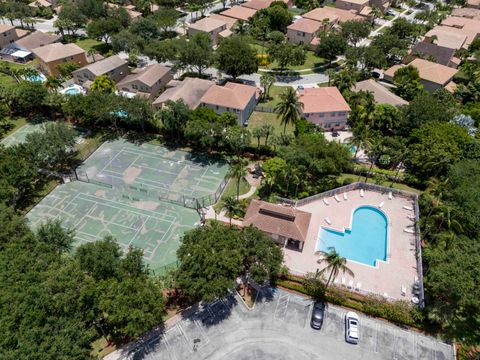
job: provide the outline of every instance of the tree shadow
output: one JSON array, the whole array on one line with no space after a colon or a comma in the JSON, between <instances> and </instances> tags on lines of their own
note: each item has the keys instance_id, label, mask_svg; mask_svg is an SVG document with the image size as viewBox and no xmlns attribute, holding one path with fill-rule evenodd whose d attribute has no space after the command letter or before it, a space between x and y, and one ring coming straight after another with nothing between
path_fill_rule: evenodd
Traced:
<instances>
[{"instance_id":1,"label":"tree shadow","mask_svg":"<svg viewBox=\"0 0 480 360\"><path fill-rule=\"evenodd\" d=\"M148 332L139 337L136 341L129 344L123 347L119 358L126 358L130 359L135 360L145 359L149 354L157 351L159 345L163 340L163 335L166 329L163 323L162 324Z\"/></svg>"},{"instance_id":2,"label":"tree shadow","mask_svg":"<svg viewBox=\"0 0 480 360\"><path fill-rule=\"evenodd\" d=\"M279 290L275 288L269 286L267 287L263 287L258 291L257 296L255 303L255 304L260 303L268 303L274 301L275 297L275 293Z\"/></svg>"},{"instance_id":3,"label":"tree shadow","mask_svg":"<svg viewBox=\"0 0 480 360\"><path fill-rule=\"evenodd\" d=\"M224 298L217 300L211 303L207 303L201 304L197 303L182 314L182 318L191 321L195 321L208 328L217 325L231 316L234 305L235 306L239 303L232 292Z\"/></svg>"}]
</instances>

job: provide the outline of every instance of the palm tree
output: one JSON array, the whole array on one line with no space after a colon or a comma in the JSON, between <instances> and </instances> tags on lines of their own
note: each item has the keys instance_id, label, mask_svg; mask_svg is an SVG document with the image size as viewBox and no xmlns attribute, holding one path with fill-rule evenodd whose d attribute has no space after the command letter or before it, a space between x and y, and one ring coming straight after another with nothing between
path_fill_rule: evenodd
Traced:
<instances>
[{"instance_id":1,"label":"palm tree","mask_svg":"<svg viewBox=\"0 0 480 360\"><path fill-rule=\"evenodd\" d=\"M233 162L230 166L229 176L233 177L237 182L237 202L239 199L239 193L240 183L242 179L246 176L246 168L247 162L246 160L239 157L238 159Z\"/></svg>"},{"instance_id":2,"label":"palm tree","mask_svg":"<svg viewBox=\"0 0 480 360\"><path fill-rule=\"evenodd\" d=\"M318 260L319 264L324 262L328 265L320 272L323 274L328 271L330 272L326 285L327 289L332 280L338 276L339 272L346 273L353 277L354 275L353 271L346 266L346 258L339 255L336 251L334 247L329 247L327 252L321 252L324 256L323 258Z\"/></svg>"},{"instance_id":3,"label":"palm tree","mask_svg":"<svg viewBox=\"0 0 480 360\"><path fill-rule=\"evenodd\" d=\"M296 121L300 119L302 110L304 105L299 100L295 90L291 86L284 93L280 94L280 102L275 106L274 111L277 115L277 118L281 118L281 122L284 126L283 132L285 135L287 125L291 124L295 124Z\"/></svg>"},{"instance_id":4,"label":"palm tree","mask_svg":"<svg viewBox=\"0 0 480 360\"><path fill-rule=\"evenodd\" d=\"M229 217L229 222L231 227L232 222L232 218L240 209L240 204L238 200L233 196L229 196L224 200L223 207L226 211Z\"/></svg>"},{"instance_id":5,"label":"palm tree","mask_svg":"<svg viewBox=\"0 0 480 360\"><path fill-rule=\"evenodd\" d=\"M96 62L95 55L99 54L98 53L96 49L92 48L91 48L87 51L87 55L92 58L93 62Z\"/></svg>"},{"instance_id":6,"label":"palm tree","mask_svg":"<svg viewBox=\"0 0 480 360\"><path fill-rule=\"evenodd\" d=\"M265 146L268 146L268 140L271 134L273 134L275 129L273 125L269 124L265 124L260 127L263 129L263 130L265 138Z\"/></svg>"},{"instance_id":7,"label":"palm tree","mask_svg":"<svg viewBox=\"0 0 480 360\"><path fill-rule=\"evenodd\" d=\"M365 183L367 182L368 178L368 176L371 172L374 165L379 159L384 149L383 143L381 138L371 138L371 143L368 150L369 151L370 159L370 166L368 171L365 176Z\"/></svg>"},{"instance_id":8,"label":"palm tree","mask_svg":"<svg viewBox=\"0 0 480 360\"><path fill-rule=\"evenodd\" d=\"M264 137L265 135L265 130L263 127L260 127L252 129L251 133L253 137L257 139L257 149L256 151L258 156L260 145L260 138Z\"/></svg>"},{"instance_id":9,"label":"palm tree","mask_svg":"<svg viewBox=\"0 0 480 360\"><path fill-rule=\"evenodd\" d=\"M61 80L54 76L47 76L46 81L44 85L49 91L57 92L58 88L62 87L61 86Z\"/></svg>"},{"instance_id":10,"label":"palm tree","mask_svg":"<svg viewBox=\"0 0 480 360\"><path fill-rule=\"evenodd\" d=\"M330 68L329 68L325 70L325 74L328 78L328 86L331 86L332 77L333 77L336 71L334 69Z\"/></svg>"}]
</instances>

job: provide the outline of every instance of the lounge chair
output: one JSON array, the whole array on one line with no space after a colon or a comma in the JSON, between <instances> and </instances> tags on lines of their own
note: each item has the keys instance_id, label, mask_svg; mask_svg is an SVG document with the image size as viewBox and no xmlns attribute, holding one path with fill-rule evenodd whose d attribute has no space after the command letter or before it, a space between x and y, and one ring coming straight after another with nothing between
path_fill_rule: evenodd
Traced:
<instances>
[{"instance_id":1,"label":"lounge chair","mask_svg":"<svg viewBox=\"0 0 480 360\"><path fill-rule=\"evenodd\" d=\"M325 198L323 198L323 203L324 201L325 205L329 205L329 203L327 199Z\"/></svg>"},{"instance_id":2,"label":"lounge chair","mask_svg":"<svg viewBox=\"0 0 480 360\"><path fill-rule=\"evenodd\" d=\"M391 200L392 200L393 196L393 193L390 191L388 194L388 199Z\"/></svg>"},{"instance_id":3,"label":"lounge chair","mask_svg":"<svg viewBox=\"0 0 480 360\"><path fill-rule=\"evenodd\" d=\"M401 294L402 296L406 296L406 289L407 291L406 286L402 286L401 289Z\"/></svg>"},{"instance_id":4,"label":"lounge chair","mask_svg":"<svg viewBox=\"0 0 480 360\"><path fill-rule=\"evenodd\" d=\"M383 201L377 206L380 208L382 208L384 206L385 202Z\"/></svg>"},{"instance_id":5,"label":"lounge chair","mask_svg":"<svg viewBox=\"0 0 480 360\"><path fill-rule=\"evenodd\" d=\"M349 199L348 198L347 193L344 193L343 196L343 198L345 201Z\"/></svg>"},{"instance_id":6,"label":"lounge chair","mask_svg":"<svg viewBox=\"0 0 480 360\"><path fill-rule=\"evenodd\" d=\"M339 203L341 201L336 194L334 196L335 200Z\"/></svg>"},{"instance_id":7,"label":"lounge chair","mask_svg":"<svg viewBox=\"0 0 480 360\"><path fill-rule=\"evenodd\" d=\"M325 219L325 221L326 223L330 225L331 225L332 222L331 221L327 216Z\"/></svg>"},{"instance_id":8,"label":"lounge chair","mask_svg":"<svg viewBox=\"0 0 480 360\"><path fill-rule=\"evenodd\" d=\"M362 287L362 283L360 282L358 282L355 288L355 290L360 291Z\"/></svg>"},{"instance_id":9,"label":"lounge chair","mask_svg":"<svg viewBox=\"0 0 480 360\"><path fill-rule=\"evenodd\" d=\"M404 228L404 229L403 231L410 234L414 234L415 232L415 230L413 229L408 228Z\"/></svg>"},{"instance_id":10,"label":"lounge chair","mask_svg":"<svg viewBox=\"0 0 480 360\"><path fill-rule=\"evenodd\" d=\"M344 286L345 286L346 282L346 281L345 277L342 277L341 281L341 285Z\"/></svg>"},{"instance_id":11,"label":"lounge chair","mask_svg":"<svg viewBox=\"0 0 480 360\"><path fill-rule=\"evenodd\" d=\"M353 287L353 285L354 281L352 280L350 280L348 284L348 288L352 289Z\"/></svg>"},{"instance_id":12,"label":"lounge chair","mask_svg":"<svg viewBox=\"0 0 480 360\"><path fill-rule=\"evenodd\" d=\"M407 218L413 221L415 221L416 220L415 216L411 215L407 215Z\"/></svg>"},{"instance_id":13,"label":"lounge chair","mask_svg":"<svg viewBox=\"0 0 480 360\"><path fill-rule=\"evenodd\" d=\"M383 293L383 297L385 298L388 298L388 293Z\"/></svg>"},{"instance_id":14,"label":"lounge chair","mask_svg":"<svg viewBox=\"0 0 480 360\"><path fill-rule=\"evenodd\" d=\"M403 206L403 209L411 211L413 211L413 207L407 206L405 206L407 205Z\"/></svg>"},{"instance_id":15,"label":"lounge chair","mask_svg":"<svg viewBox=\"0 0 480 360\"><path fill-rule=\"evenodd\" d=\"M360 189L360 196L363 197L364 197L365 194L364 189Z\"/></svg>"}]
</instances>

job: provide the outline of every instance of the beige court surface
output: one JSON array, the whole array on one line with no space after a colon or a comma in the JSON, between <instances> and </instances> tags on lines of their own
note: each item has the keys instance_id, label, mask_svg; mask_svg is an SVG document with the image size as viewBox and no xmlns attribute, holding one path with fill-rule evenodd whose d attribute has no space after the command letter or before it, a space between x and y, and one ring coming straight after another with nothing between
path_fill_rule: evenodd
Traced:
<instances>
[{"instance_id":1,"label":"beige court surface","mask_svg":"<svg viewBox=\"0 0 480 360\"><path fill-rule=\"evenodd\" d=\"M389 199L388 194L374 191L365 191L363 198L358 190L346 191L347 200L344 199L343 194L337 195L338 201L333 197L326 198L328 205L321 198L302 206L297 206L297 209L310 212L312 216L306 240L302 251L286 248L284 250L284 262L293 273L304 275L309 272L314 272L318 269L322 270L326 265L318 261L320 257L316 247L320 227L324 227L342 231L350 226L353 212L360 206L370 206L378 208L383 203L381 209L388 219L388 232L387 255L386 261L377 261L376 266L370 266L347 259L347 265L354 273L354 277L340 273L334 281L336 285L350 287L353 291L360 282L360 292L372 293L393 299L411 300L414 295L414 284L418 279L415 239L414 228L414 203L412 199L396 195ZM402 294L402 287L406 290L405 295ZM332 224L326 223L326 217Z\"/></svg>"}]
</instances>

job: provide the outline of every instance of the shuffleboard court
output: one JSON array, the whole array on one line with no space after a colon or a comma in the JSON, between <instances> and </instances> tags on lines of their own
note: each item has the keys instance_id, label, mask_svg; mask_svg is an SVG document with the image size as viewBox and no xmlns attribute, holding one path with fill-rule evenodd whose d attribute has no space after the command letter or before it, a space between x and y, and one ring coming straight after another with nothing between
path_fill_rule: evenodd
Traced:
<instances>
[{"instance_id":1,"label":"shuffleboard court","mask_svg":"<svg viewBox=\"0 0 480 360\"><path fill-rule=\"evenodd\" d=\"M24 143L28 134L39 133L45 133L45 128L47 124L54 124L54 121L46 121L48 122L36 123L37 124L32 123L28 123L24 125L6 137L1 140L0 143L7 147Z\"/></svg>"},{"instance_id":2,"label":"shuffleboard court","mask_svg":"<svg viewBox=\"0 0 480 360\"><path fill-rule=\"evenodd\" d=\"M76 233L75 237L77 245L102 239L108 235L113 236L125 252L131 244L144 250L144 259L153 271L158 271L163 267L176 261L176 251L179 245L179 241L184 232L194 227L199 218L198 214L194 210L166 202L156 201L145 201L128 199L120 194L114 189L109 189L103 186L76 181L58 186L26 215L34 228L49 219L60 219L65 227L75 229Z\"/></svg>"}]
</instances>

